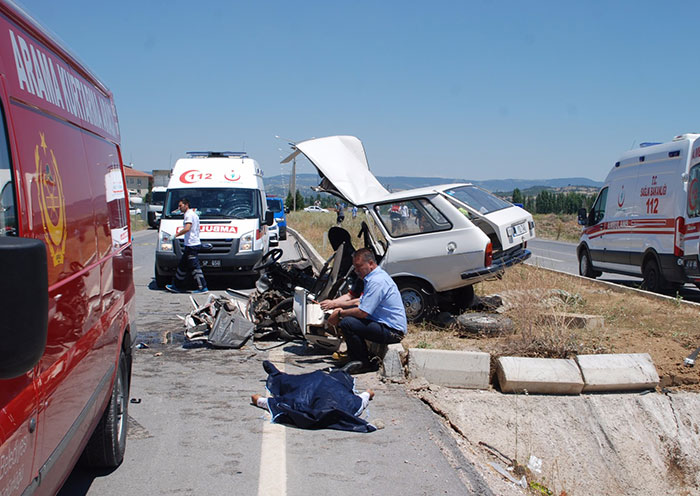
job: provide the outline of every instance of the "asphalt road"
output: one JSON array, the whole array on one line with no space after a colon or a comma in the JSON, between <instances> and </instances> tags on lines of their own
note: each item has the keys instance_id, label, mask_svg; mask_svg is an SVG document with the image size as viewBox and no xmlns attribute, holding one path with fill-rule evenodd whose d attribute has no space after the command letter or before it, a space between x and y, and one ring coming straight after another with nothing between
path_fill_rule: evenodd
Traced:
<instances>
[{"instance_id":1,"label":"asphalt road","mask_svg":"<svg viewBox=\"0 0 700 496\"><path fill-rule=\"evenodd\" d=\"M533 255L526 263L573 274L578 274L578 261L576 253L577 244L564 242L539 239L535 239L528 242L528 249L530 249ZM641 283L642 279L637 277L608 273L604 273L597 279L601 280L638 288ZM700 291L692 284L686 284L679 293L681 297L687 300L700 303Z\"/></svg>"},{"instance_id":2,"label":"asphalt road","mask_svg":"<svg viewBox=\"0 0 700 496\"><path fill-rule=\"evenodd\" d=\"M244 494L249 495L384 494L389 495L492 494L482 479L461 453L449 429L425 404L407 394L401 384L381 383L375 373L356 376L356 389L374 388L376 395L366 412L368 420L383 428L373 433L363 434L327 430L311 431L270 424L268 413L250 405L250 394L263 393L266 376L260 364L269 358L290 373L300 373L327 366L328 358L296 342L264 352L247 345L241 350L217 350L181 344L182 323L175 315L189 312L188 295L175 295L156 289L152 280L156 234L152 229L134 234L138 338L150 346L136 351L132 381L128 440L124 463L111 473L94 473L75 468L59 495L183 494L188 495ZM210 289L219 294L232 285L245 290L246 282L208 280ZM290 241L281 243L286 255L293 249ZM169 335L171 343L161 344Z\"/></svg>"}]
</instances>

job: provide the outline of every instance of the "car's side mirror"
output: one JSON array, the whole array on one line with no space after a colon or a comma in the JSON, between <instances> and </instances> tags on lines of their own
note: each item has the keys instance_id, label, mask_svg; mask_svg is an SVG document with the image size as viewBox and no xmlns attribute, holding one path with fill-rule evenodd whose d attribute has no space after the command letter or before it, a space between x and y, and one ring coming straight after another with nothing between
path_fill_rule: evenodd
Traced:
<instances>
[{"instance_id":1,"label":"car's side mirror","mask_svg":"<svg viewBox=\"0 0 700 496\"><path fill-rule=\"evenodd\" d=\"M0 320L0 379L10 379L26 373L38 363L46 346L48 327L48 273L46 247L39 239L4 236L0 238L0 265L3 269L0 281L0 310L3 316Z\"/></svg>"},{"instance_id":2,"label":"car's side mirror","mask_svg":"<svg viewBox=\"0 0 700 496\"><path fill-rule=\"evenodd\" d=\"M265 225L270 226L274 223L274 214L272 211L268 210L267 210L265 214Z\"/></svg>"},{"instance_id":3,"label":"car's side mirror","mask_svg":"<svg viewBox=\"0 0 700 496\"><path fill-rule=\"evenodd\" d=\"M285 214L289 214L290 213L290 209L287 207L285 207L284 210Z\"/></svg>"},{"instance_id":4,"label":"car's side mirror","mask_svg":"<svg viewBox=\"0 0 700 496\"><path fill-rule=\"evenodd\" d=\"M578 224L584 226L588 225L588 214L586 209L585 208L581 208L578 212Z\"/></svg>"}]
</instances>

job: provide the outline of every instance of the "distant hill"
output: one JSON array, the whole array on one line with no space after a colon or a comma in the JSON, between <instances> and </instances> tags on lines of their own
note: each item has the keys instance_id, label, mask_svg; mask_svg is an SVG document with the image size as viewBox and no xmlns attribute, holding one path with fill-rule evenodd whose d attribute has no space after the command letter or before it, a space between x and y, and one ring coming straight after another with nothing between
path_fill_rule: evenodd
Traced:
<instances>
[{"instance_id":1,"label":"distant hill","mask_svg":"<svg viewBox=\"0 0 700 496\"><path fill-rule=\"evenodd\" d=\"M507 179L475 181L463 178L408 177L404 176L377 176L378 181L390 191L398 191L415 188L457 182L467 182L472 183L492 192L512 193L513 189L540 191L544 189L574 189L578 187L599 189L604 183L584 178L525 179ZM289 175L279 175L264 178L267 193L279 196L286 196L289 186ZM317 174L297 174L296 184L302 195L307 196L314 193L310 188L319 184L320 180Z\"/></svg>"}]
</instances>

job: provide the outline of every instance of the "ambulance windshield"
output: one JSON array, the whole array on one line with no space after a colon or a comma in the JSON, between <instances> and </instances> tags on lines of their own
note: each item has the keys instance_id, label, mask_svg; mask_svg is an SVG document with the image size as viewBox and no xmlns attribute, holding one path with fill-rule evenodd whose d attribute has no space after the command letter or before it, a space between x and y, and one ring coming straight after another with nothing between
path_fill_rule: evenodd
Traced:
<instances>
[{"instance_id":1,"label":"ambulance windshield","mask_svg":"<svg viewBox=\"0 0 700 496\"><path fill-rule=\"evenodd\" d=\"M261 217L261 198L258 190L242 188L184 188L182 189L172 189L168 190L163 211L163 218L182 218L183 214L178 207L180 199L185 198L189 199L190 207L195 209L201 219L252 219Z\"/></svg>"}]
</instances>

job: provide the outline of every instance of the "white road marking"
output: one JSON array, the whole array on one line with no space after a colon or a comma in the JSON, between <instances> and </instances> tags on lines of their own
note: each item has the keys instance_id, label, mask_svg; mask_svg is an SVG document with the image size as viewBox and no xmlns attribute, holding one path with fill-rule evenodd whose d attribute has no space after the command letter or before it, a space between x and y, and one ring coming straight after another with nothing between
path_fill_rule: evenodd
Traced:
<instances>
[{"instance_id":1,"label":"white road marking","mask_svg":"<svg viewBox=\"0 0 700 496\"><path fill-rule=\"evenodd\" d=\"M545 257L538 255L533 256L538 259L549 260L555 262L563 262L563 260L555 259L547 257Z\"/></svg>"},{"instance_id":2,"label":"white road marking","mask_svg":"<svg viewBox=\"0 0 700 496\"><path fill-rule=\"evenodd\" d=\"M286 484L287 480L286 465L286 429L283 425L266 422L263 426L259 479L258 496L286 496ZM283 350L271 350L268 358L281 372L285 372Z\"/></svg>"}]
</instances>

